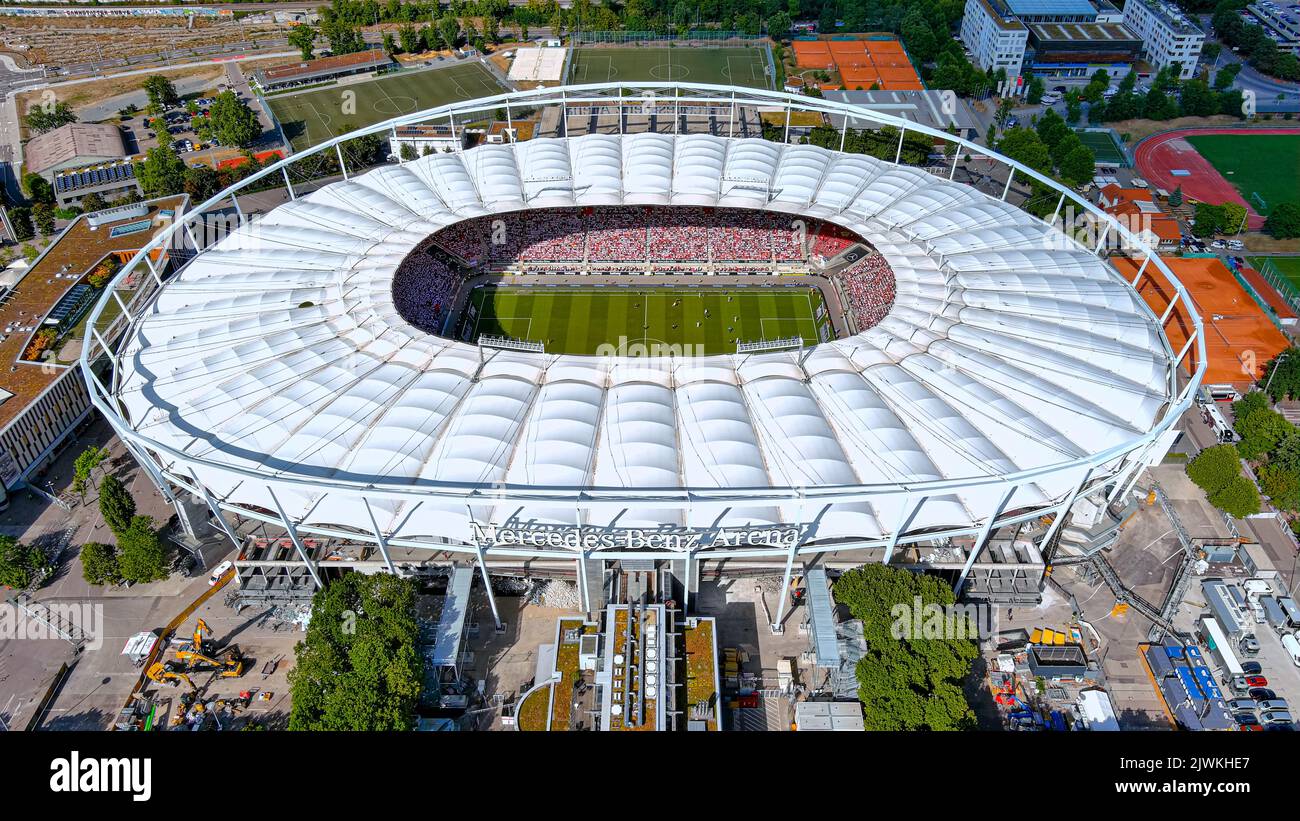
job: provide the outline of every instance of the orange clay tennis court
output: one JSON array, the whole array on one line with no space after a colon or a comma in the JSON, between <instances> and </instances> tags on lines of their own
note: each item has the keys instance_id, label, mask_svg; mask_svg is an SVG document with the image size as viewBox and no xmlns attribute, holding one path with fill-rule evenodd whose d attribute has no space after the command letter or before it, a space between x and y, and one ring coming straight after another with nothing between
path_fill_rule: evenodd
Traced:
<instances>
[{"instance_id":1,"label":"orange clay tennis court","mask_svg":"<svg viewBox=\"0 0 1300 821\"><path fill-rule=\"evenodd\" d=\"M1230 270L1217 258L1161 258L1187 289L1203 322L1207 357L1206 384L1231 384L1244 388L1263 375L1266 363L1288 347L1287 339L1234 277ZM1139 293L1157 316L1162 316L1174 292L1167 280L1153 265L1148 265L1138 286ZM1175 353L1179 352L1188 339L1191 323L1180 301L1164 328ZM1139 264L1127 258L1114 258L1115 268L1131 282ZM1196 367L1195 346L1186 361L1189 367Z\"/></svg>"},{"instance_id":2,"label":"orange clay tennis court","mask_svg":"<svg viewBox=\"0 0 1300 821\"><path fill-rule=\"evenodd\" d=\"M851 90L869 90L874 84L885 90L922 90L924 87L907 57L902 45L896 40L795 40L793 44L798 68L813 70L838 71L842 84L824 83L821 88L831 90L841 87Z\"/></svg>"}]
</instances>

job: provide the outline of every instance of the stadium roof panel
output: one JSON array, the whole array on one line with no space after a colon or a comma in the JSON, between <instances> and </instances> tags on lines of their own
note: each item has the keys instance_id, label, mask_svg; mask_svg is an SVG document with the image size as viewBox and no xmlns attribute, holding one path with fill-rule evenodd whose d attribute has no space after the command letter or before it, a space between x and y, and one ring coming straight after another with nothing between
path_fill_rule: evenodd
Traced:
<instances>
[{"instance_id":1,"label":"stadium roof panel","mask_svg":"<svg viewBox=\"0 0 1300 821\"><path fill-rule=\"evenodd\" d=\"M125 349L117 394L131 426L161 443L212 461L195 469L225 503L264 505L264 490L210 463L341 481L494 487L711 491L872 485L909 487L940 480L994 480L1011 472L1062 465L1123 445L1149 432L1170 400L1170 355L1151 311L1104 261L1013 206L917 169L813 147L699 135L638 134L549 139L435 155L362 174L300 197L206 250L170 282ZM391 292L394 270L436 229L471 217L522 209L626 203L749 207L814 214L856 233L878 248L894 269L898 292L893 310L875 328L812 350L677 360L635 360L492 351L486 360L470 345L423 333L398 315ZM518 520L606 525L599 512L561 504L496 503L377 499L374 514L392 538L428 536L479 522ZM788 496L723 511L705 505L620 511L619 526L677 523L699 527L807 521L802 503ZM817 538L873 538L889 532L903 511L901 494L829 504L818 519ZM971 521L997 503L1003 488L988 483L934 495L912 521L917 529ZM279 499L302 524L372 528L363 506L335 492L304 490ZM1062 470L1016 488L1009 510L1061 498L1078 476Z\"/></svg>"}]
</instances>

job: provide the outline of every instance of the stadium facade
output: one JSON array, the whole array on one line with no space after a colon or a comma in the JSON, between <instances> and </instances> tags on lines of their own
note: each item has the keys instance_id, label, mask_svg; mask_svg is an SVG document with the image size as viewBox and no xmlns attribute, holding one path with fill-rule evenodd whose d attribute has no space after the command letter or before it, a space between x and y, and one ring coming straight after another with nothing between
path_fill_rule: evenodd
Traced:
<instances>
[{"instance_id":1,"label":"stadium facade","mask_svg":"<svg viewBox=\"0 0 1300 821\"><path fill-rule=\"evenodd\" d=\"M988 150L939 131L846 104L744 88L675 84L581 86L505 94L396 118L283 160L184 215L125 268L90 319L115 302L122 314L81 353L93 400L168 498L191 493L234 539L228 514L282 526L319 585L304 537L375 544L392 570L391 551L434 551L478 561L567 562L583 580L592 561L666 559L690 578L702 562L761 560L792 568L815 557L946 567L960 589L996 532L1030 522L1036 550L1051 545L1076 498L1126 493L1141 467L1162 457L1206 367L1200 319L1178 280L1127 228L1049 179L1008 159L992 156L1018 180L1032 178L1101 229L1087 245L1005 201L1013 180L989 193L954 181L959 159ZM549 209L629 206L743 209L838 225L870 244L893 270L894 304L875 325L812 347L683 358L560 356L521 347L486 347L417 329L394 306L393 274L433 234L468 219ZM559 106L557 135L394 162L296 196L291 182L295 164L364 133L384 135L407 123L457 121ZM818 112L854 129L900 128L896 161L737 134L737 113L747 109ZM258 180L281 174L293 200L195 253L171 256L179 271L168 275L148 251L165 251ZM1141 258L1137 277L1159 275L1176 291L1189 343L1173 351L1158 318L1107 260L1109 253ZM935 168L902 165L904 137L920 134L937 142Z\"/></svg>"}]
</instances>

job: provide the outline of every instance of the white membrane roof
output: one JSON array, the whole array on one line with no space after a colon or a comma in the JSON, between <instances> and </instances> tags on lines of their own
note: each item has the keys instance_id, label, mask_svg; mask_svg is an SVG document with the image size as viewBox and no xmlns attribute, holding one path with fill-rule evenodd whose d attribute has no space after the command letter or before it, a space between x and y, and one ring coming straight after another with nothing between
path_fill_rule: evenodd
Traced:
<instances>
[{"instance_id":1,"label":"white membrane roof","mask_svg":"<svg viewBox=\"0 0 1300 821\"><path fill-rule=\"evenodd\" d=\"M1135 440L1152 429L1169 400L1169 356L1157 322L1131 288L1101 258L1015 207L919 170L860 156L752 139L642 134L547 139L431 156L339 181L278 208L203 252L167 285L126 344L117 390L127 421L145 436L202 460L278 476L435 486L440 483L488 487L663 489L795 488L975 480L1077 461ZM855 231L885 254L897 277L897 300L888 317L866 332L803 352L682 359L623 359L491 351L483 364L475 347L414 329L395 310L390 285L399 262L434 231L467 218L517 209L626 203L761 208L814 215ZM749 525L817 519L818 537L879 537L901 517L902 497L863 498L809 511L796 501L764 501L751 507L624 510L617 524ZM574 506L374 500L377 524L394 535L448 533L473 519L576 523ZM363 501L323 490L276 493L289 515L303 522L372 529ZM912 526L964 526L981 519L1003 491L989 484L935 496ZM270 507L258 483L199 464L200 479L223 501ZM1060 499L1079 476L1064 470L1018 488L1009 510Z\"/></svg>"}]
</instances>

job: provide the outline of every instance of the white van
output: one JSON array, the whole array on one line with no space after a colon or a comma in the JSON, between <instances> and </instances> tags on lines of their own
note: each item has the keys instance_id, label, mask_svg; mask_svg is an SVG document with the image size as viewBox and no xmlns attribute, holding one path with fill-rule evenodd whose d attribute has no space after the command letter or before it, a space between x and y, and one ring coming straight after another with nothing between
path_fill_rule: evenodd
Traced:
<instances>
[{"instance_id":1,"label":"white van","mask_svg":"<svg viewBox=\"0 0 1300 821\"><path fill-rule=\"evenodd\" d=\"M1294 634L1286 633L1281 636L1281 641L1284 648L1290 656L1296 666L1300 667L1300 642Z\"/></svg>"}]
</instances>

